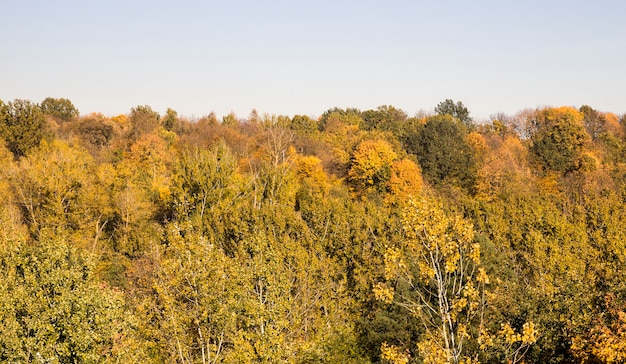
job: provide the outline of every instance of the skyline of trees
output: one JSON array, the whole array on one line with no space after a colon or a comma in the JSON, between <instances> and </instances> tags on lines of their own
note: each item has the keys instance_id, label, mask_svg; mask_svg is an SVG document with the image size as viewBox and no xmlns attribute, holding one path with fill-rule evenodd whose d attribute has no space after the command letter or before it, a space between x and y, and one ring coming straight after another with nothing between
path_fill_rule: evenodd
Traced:
<instances>
[{"instance_id":1,"label":"skyline of trees","mask_svg":"<svg viewBox=\"0 0 626 364\"><path fill-rule=\"evenodd\" d=\"M0 286L0 361L235 363L424 363L466 362L615 363L625 359L624 335L626 252L626 145L625 118L587 106L526 109L514 115L496 114L489 123L474 123L463 103L446 100L433 112L410 116L391 105L369 110L331 108L316 119L306 116L259 115L254 109L247 117L209 115L190 121L169 108L162 116L147 105L137 105L126 116L80 115L68 99L46 98L45 107L24 99L0 104L0 260L4 281ZM19 138L26 131L35 137Z\"/></svg>"}]
</instances>

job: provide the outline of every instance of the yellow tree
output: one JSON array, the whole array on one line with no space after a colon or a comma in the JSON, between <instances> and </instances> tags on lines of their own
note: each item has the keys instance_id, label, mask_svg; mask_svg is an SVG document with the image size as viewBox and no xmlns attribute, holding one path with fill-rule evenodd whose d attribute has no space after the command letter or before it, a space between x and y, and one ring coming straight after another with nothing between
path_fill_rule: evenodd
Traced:
<instances>
[{"instance_id":1,"label":"yellow tree","mask_svg":"<svg viewBox=\"0 0 626 364\"><path fill-rule=\"evenodd\" d=\"M398 247L389 247L385 254L385 277L388 282L376 284L374 294L379 300L389 303L395 302L422 320L425 332L417 347L425 363L449 363L476 362L479 358L479 352L476 348L485 349L493 344L495 338L488 333L485 311L487 296L485 286L489 284L489 278L481 263L480 245L474 241L474 229L470 223L458 215L446 213L441 203L434 199L425 197L418 199L412 199L403 213L403 224L406 240ZM525 326L527 336L508 331L509 351L518 354L535 341L537 335L531 323ZM390 283L407 287L414 296L396 295ZM518 358L514 356L509 360Z\"/></svg>"},{"instance_id":2,"label":"yellow tree","mask_svg":"<svg viewBox=\"0 0 626 364\"><path fill-rule=\"evenodd\" d=\"M323 197L330 187L329 178L323 169L321 160L314 156L298 156L296 159L296 175L300 182L301 186L301 190L307 190L311 195L311 197L319 198Z\"/></svg>"},{"instance_id":3,"label":"yellow tree","mask_svg":"<svg viewBox=\"0 0 626 364\"><path fill-rule=\"evenodd\" d=\"M391 176L393 162L398 157L390 144L383 140L365 140L358 144L353 154L352 159L351 166L348 172L348 177L353 189L360 194L366 194L374 191L385 192Z\"/></svg>"},{"instance_id":4,"label":"yellow tree","mask_svg":"<svg viewBox=\"0 0 626 364\"><path fill-rule=\"evenodd\" d=\"M423 187L423 180L419 166L414 162L409 159L403 159L393 163L392 165L391 176L388 183L388 189L389 193L386 198L386 202L393 204L401 203L408 200L410 196L417 196Z\"/></svg>"}]
</instances>

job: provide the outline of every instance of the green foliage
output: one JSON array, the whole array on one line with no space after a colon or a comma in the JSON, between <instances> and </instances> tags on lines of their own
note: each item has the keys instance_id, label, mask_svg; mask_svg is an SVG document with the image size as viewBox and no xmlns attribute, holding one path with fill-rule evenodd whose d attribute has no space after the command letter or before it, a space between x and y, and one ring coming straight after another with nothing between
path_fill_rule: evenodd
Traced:
<instances>
[{"instance_id":1,"label":"green foliage","mask_svg":"<svg viewBox=\"0 0 626 364\"><path fill-rule=\"evenodd\" d=\"M438 104L435 108L435 113L441 116L449 115L455 118L469 128L473 125L473 119L469 115L468 109L464 106L462 102L458 101L456 104L452 99L447 99Z\"/></svg>"},{"instance_id":2,"label":"green foliage","mask_svg":"<svg viewBox=\"0 0 626 364\"><path fill-rule=\"evenodd\" d=\"M63 98L58 99L49 97L42 101L40 105L42 110L45 115L49 115L66 122L71 120L79 116L79 110L74 106L70 100Z\"/></svg>"},{"instance_id":3,"label":"green foliage","mask_svg":"<svg viewBox=\"0 0 626 364\"><path fill-rule=\"evenodd\" d=\"M470 191L474 186L476 175L477 164L473 153L466 141L467 131L466 127L455 119L448 115L429 117L413 144L415 148L410 152L416 154L424 175L429 182L435 184L445 183L462 187Z\"/></svg>"},{"instance_id":4,"label":"green foliage","mask_svg":"<svg viewBox=\"0 0 626 364\"><path fill-rule=\"evenodd\" d=\"M0 134L6 142L7 148L17 157L22 157L32 148L38 145L44 138L47 134L46 130L47 126L42 110L38 105L26 100L17 99L5 105L0 100Z\"/></svg>"},{"instance_id":5,"label":"green foliage","mask_svg":"<svg viewBox=\"0 0 626 364\"><path fill-rule=\"evenodd\" d=\"M214 208L219 204L232 199L237 193L236 174L236 167L235 160L223 143L210 151L204 150L184 151L180 157L174 167L171 191L173 209L178 218L197 215L201 224L206 212Z\"/></svg>"},{"instance_id":6,"label":"green foliage","mask_svg":"<svg viewBox=\"0 0 626 364\"><path fill-rule=\"evenodd\" d=\"M549 170L564 173L572 172L578 168L580 159L584 148L588 141L589 137L582 124L581 114L574 109L566 108L559 109L545 109L542 114L543 120L539 120L539 125L536 131L531 137L532 144L530 149L540 167L544 170Z\"/></svg>"}]
</instances>

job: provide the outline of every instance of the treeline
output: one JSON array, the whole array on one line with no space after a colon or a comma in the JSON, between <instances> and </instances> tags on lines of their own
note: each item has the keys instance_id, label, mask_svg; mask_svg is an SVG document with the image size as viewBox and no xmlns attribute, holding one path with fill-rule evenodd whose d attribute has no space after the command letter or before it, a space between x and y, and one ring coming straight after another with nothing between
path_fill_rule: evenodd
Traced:
<instances>
[{"instance_id":1,"label":"treeline","mask_svg":"<svg viewBox=\"0 0 626 364\"><path fill-rule=\"evenodd\" d=\"M522 363L610 363L626 361L626 210L626 119L585 106L530 109L512 115L496 114L488 124L475 124L463 103L445 100L431 112L411 117L389 105L370 110L332 108L319 117L260 115L254 111L247 117L209 115L190 122L169 108L163 116L144 105L133 108L127 116L80 115L70 100L49 98L39 104L26 100L0 101L0 274L0 362L352 363Z\"/></svg>"}]
</instances>

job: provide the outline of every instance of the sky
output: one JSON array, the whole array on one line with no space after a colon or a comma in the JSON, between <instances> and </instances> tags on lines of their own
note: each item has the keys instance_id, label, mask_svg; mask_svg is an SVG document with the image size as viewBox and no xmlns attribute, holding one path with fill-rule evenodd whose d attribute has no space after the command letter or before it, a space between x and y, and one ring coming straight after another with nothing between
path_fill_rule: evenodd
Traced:
<instances>
[{"instance_id":1,"label":"sky","mask_svg":"<svg viewBox=\"0 0 626 364\"><path fill-rule=\"evenodd\" d=\"M463 102L475 119L484 121L497 112L513 114L528 107L589 105L597 110L622 114L626 112L626 1L529 0L415 1L385 0L249 1L69 0L0 0L0 100L27 99L38 103L47 97L70 99L83 115L96 111L111 116L128 113L136 105L148 105L163 114L168 107L191 119L214 112L220 117L232 111L244 118L255 108L260 114L303 115L316 116L333 107L353 107L365 110L389 104L412 115L420 111L430 112L445 98Z\"/></svg>"}]
</instances>

